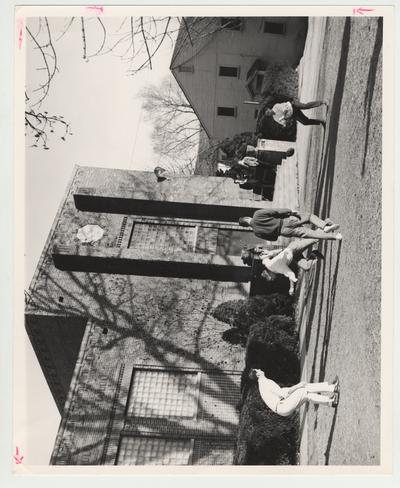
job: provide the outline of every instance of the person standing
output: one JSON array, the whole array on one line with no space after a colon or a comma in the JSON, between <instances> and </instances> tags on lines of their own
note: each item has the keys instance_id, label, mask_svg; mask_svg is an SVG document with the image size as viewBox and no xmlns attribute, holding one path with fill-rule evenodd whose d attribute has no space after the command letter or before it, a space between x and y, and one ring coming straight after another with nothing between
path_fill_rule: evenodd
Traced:
<instances>
[{"instance_id":1,"label":"person standing","mask_svg":"<svg viewBox=\"0 0 400 488\"><path fill-rule=\"evenodd\" d=\"M252 382L257 381L260 395L267 407L279 415L285 417L290 415L298 409L302 405L307 402L324 405L337 408L339 401L339 380L336 375L332 383L325 382L313 383L301 382L291 387L281 387L271 379L267 378L262 370L258 369L251 369L249 373L249 378Z\"/></svg>"},{"instance_id":2,"label":"person standing","mask_svg":"<svg viewBox=\"0 0 400 488\"><path fill-rule=\"evenodd\" d=\"M279 124L285 127L295 120L299 121L302 125L325 125L325 121L320 119L312 119L307 117L301 110L305 110L318 107L322 105L328 106L327 102L323 101L315 101L304 103L297 101L288 101L281 103L277 103L271 108L267 108L265 111L265 116L270 116Z\"/></svg>"},{"instance_id":3,"label":"person standing","mask_svg":"<svg viewBox=\"0 0 400 488\"><path fill-rule=\"evenodd\" d=\"M255 235L260 238L270 241L276 241L279 236L317 239L342 240L342 235L339 233L332 233L339 228L339 224L335 224L329 219L322 220L315 215L308 213L301 213L286 208L280 209L267 208L258 210L254 213L253 217L241 217L238 222L240 226L252 228ZM313 224L317 229L312 229L305 227L305 224Z\"/></svg>"}]
</instances>

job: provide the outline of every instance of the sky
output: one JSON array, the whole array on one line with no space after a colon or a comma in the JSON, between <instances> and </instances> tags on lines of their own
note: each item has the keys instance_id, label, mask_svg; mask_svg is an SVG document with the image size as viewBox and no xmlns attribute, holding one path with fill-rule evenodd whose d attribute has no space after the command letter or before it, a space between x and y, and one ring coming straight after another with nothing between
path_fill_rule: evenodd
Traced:
<instances>
[{"instance_id":1,"label":"sky","mask_svg":"<svg viewBox=\"0 0 400 488\"><path fill-rule=\"evenodd\" d=\"M152 124L146 120L138 92L149 83L158 84L168 74L173 45L168 39L161 47L153 61L153 70L145 69L133 76L128 74L129 64L111 54L91 58L87 63L83 58L81 24L75 20L68 32L56 42L69 20L64 18L50 18L49 23L56 50L59 70L53 79L49 93L41 107L42 111L63 116L70 124L73 135L67 136L64 142L56 131L48 141L49 150L32 146L33 142L31 138L26 139L25 222L25 289L28 288L56 213L76 164L125 169L152 170L158 159L152 150L151 138ZM17 368L15 382L15 421L16 443L24 447L24 463L48 465L60 420L58 411L25 331L21 330L17 338L18 349L17 354L23 356L25 367ZM39 92L32 91L43 81L43 70L37 70L41 65L38 50L31 50L28 45L26 51L26 88L30 97L38 96ZM86 19L87 54L97 52L102 37L100 27L95 19ZM126 31L126 24L118 31L123 18L106 18L105 24L112 39L117 41ZM32 33L36 34L38 27L37 19L30 19L28 25Z\"/></svg>"}]
</instances>

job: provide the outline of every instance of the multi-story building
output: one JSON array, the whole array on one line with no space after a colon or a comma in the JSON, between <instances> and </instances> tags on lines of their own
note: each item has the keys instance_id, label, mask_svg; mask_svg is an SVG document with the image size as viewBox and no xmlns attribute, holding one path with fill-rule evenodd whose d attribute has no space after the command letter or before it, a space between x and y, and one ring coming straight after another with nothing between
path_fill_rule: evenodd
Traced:
<instances>
[{"instance_id":1,"label":"multi-story building","mask_svg":"<svg viewBox=\"0 0 400 488\"><path fill-rule=\"evenodd\" d=\"M240 252L243 245L258 243L251 231L238 226L237 219L272 203L248 199L247 193L225 178L196 176L182 177L157 183L154 173L82 167L77 167L57 214L31 284L26 305L26 328L49 386L62 417L51 460L51 464L231 464L238 418L235 407L239 398L240 373L243 369L244 355L241 347L223 342L220 336L227 326L211 316L213 308L224 301L248 297L252 270L241 263Z\"/></svg>"}]
</instances>

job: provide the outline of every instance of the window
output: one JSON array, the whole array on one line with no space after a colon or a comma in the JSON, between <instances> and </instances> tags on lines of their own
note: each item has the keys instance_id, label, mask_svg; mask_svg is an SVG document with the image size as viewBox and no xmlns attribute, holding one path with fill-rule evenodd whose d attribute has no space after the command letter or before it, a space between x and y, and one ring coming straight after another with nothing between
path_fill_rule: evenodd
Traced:
<instances>
[{"instance_id":1,"label":"window","mask_svg":"<svg viewBox=\"0 0 400 488\"><path fill-rule=\"evenodd\" d=\"M219 69L219 76L224 77L231 77L238 78L239 76L239 69L238 67L234 67L220 66Z\"/></svg>"},{"instance_id":2,"label":"window","mask_svg":"<svg viewBox=\"0 0 400 488\"><path fill-rule=\"evenodd\" d=\"M160 437L151 437L123 436L120 442L117 463L119 465L186 465L191 464L191 460L193 449L193 439L180 438L168 439Z\"/></svg>"},{"instance_id":3,"label":"window","mask_svg":"<svg viewBox=\"0 0 400 488\"><path fill-rule=\"evenodd\" d=\"M182 65L178 67L178 71L181 72L193 73L194 71L194 66L192 65Z\"/></svg>"},{"instance_id":4,"label":"window","mask_svg":"<svg viewBox=\"0 0 400 488\"><path fill-rule=\"evenodd\" d=\"M285 24L282 23L265 21L264 24L264 33L274 34L281 35L285 35Z\"/></svg>"},{"instance_id":5,"label":"window","mask_svg":"<svg viewBox=\"0 0 400 488\"><path fill-rule=\"evenodd\" d=\"M219 229L216 249L216 253L220 255L225 255L240 256L241 252L244 247L250 247L254 246L254 240L255 238L253 233L246 230L229 230Z\"/></svg>"},{"instance_id":6,"label":"window","mask_svg":"<svg viewBox=\"0 0 400 488\"><path fill-rule=\"evenodd\" d=\"M203 464L225 465L232 464L239 414L236 407L240 399L240 373L187 370L166 370L159 367L141 367L134 367L125 413L125 422L120 437L116 461L116 465L180 465Z\"/></svg>"},{"instance_id":7,"label":"window","mask_svg":"<svg viewBox=\"0 0 400 488\"><path fill-rule=\"evenodd\" d=\"M187 418L194 418L197 414L198 403L199 373L172 371L142 370L134 370L133 379L128 402L128 407L127 412L128 416L154 418L168 418L172 417Z\"/></svg>"},{"instance_id":8,"label":"window","mask_svg":"<svg viewBox=\"0 0 400 488\"><path fill-rule=\"evenodd\" d=\"M165 224L151 223L138 223L136 222L133 227L129 247L137 249L167 250L178 252L189 252L193 251L195 246L196 226Z\"/></svg>"},{"instance_id":9,"label":"window","mask_svg":"<svg viewBox=\"0 0 400 488\"><path fill-rule=\"evenodd\" d=\"M236 107L217 107L217 115L219 116L223 116L236 117Z\"/></svg>"},{"instance_id":10,"label":"window","mask_svg":"<svg viewBox=\"0 0 400 488\"><path fill-rule=\"evenodd\" d=\"M254 114L254 118L257 119L259 111L258 109L255 109Z\"/></svg>"},{"instance_id":11,"label":"window","mask_svg":"<svg viewBox=\"0 0 400 488\"><path fill-rule=\"evenodd\" d=\"M242 27L242 19L239 17L228 17L224 18L221 18L221 26L223 29L232 30L236 30L240 31Z\"/></svg>"}]
</instances>

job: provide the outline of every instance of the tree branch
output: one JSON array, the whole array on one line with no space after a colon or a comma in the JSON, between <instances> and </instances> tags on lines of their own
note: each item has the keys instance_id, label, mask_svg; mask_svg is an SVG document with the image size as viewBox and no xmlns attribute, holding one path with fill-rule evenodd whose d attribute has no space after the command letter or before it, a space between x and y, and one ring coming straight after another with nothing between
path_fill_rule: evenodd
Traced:
<instances>
[{"instance_id":1,"label":"tree branch","mask_svg":"<svg viewBox=\"0 0 400 488\"><path fill-rule=\"evenodd\" d=\"M84 17L81 17L81 29L82 33L83 51L83 59L87 60L86 59L86 35L85 30Z\"/></svg>"}]
</instances>

